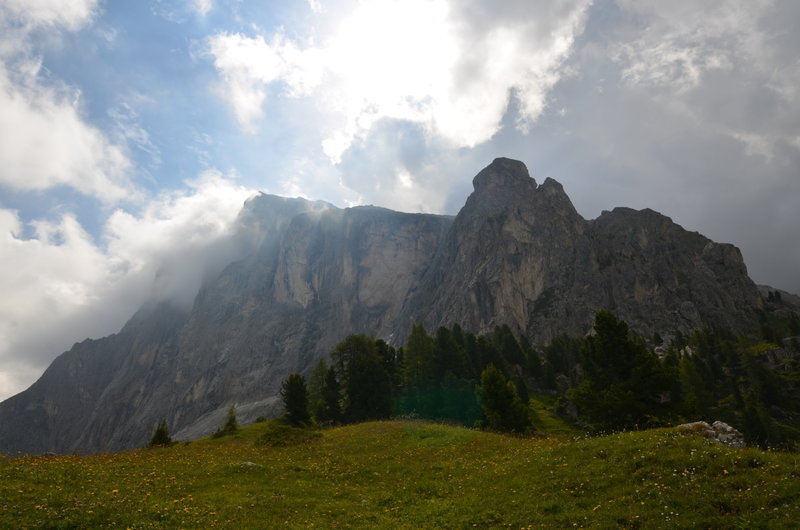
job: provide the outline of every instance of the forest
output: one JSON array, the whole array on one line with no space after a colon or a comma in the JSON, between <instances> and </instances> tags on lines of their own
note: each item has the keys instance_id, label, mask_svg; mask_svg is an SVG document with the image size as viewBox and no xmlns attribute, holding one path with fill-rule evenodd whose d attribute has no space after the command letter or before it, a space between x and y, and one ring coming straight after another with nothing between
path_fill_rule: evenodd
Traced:
<instances>
[{"instance_id":1,"label":"forest","mask_svg":"<svg viewBox=\"0 0 800 530\"><path fill-rule=\"evenodd\" d=\"M720 420L742 430L748 443L764 447L795 448L800 440L800 350L797 339L800 327L796 312L785 318L763 315L759 336L738 335L725 329L701 329L686 337L679 334L667 344L657 335L646 339L635 334L611 312L597 311L592 332L585 337L561 336L544 347L535 347L527 337L515 335L507 326L497 326L491 334L479 335L462 330L459 326L441 327L431 334L419 323L413 326L402 348L394 348L381 339L359 334L349 335L315 366L307 380L296 373L284 381L282 393L290 422L332 425L388 418L421 418L520 434L535 433L535 413L530 400L546 400L553 404L551 412L594 434L672 425L685 421Z\"/></svg>"}]
</instances>

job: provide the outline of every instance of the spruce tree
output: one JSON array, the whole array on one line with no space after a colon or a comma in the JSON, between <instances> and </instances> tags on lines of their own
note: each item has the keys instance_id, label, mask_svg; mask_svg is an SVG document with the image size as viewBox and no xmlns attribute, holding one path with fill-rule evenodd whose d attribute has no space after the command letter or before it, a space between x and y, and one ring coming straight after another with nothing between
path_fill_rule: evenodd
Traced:
<instances>
[{"instance_id":1,"label":"spruce tree","mask_svg":"<svg viewBox=\"0 0 800 530\"><path fill-rule=\"evenodd\" d=\"M308 424L310 420L308 405L308 392L304 378L299 374L295 373L290 375L287 379L283 381L280 393L286 411L285 416L285 420L289 423L296 426L300 426Z\"/></svg>"},{"instance_id":2,"label":"spruce tree","mask_svg":"<svg viewBox=\"0 0 800 530\"><path fill-rule=\"evenodd\" d=\"M171 444L172 440L169 434L166 419L163 419L158 425L149 443L149 447L162 446L167 446Z\"/></svg>"},{"instance_id":3,"label":"spruce tree","mask_svg":"<svg viewBox=\"0 0 800 530\"><path fill-rule=\"evenodd\" d=\"M661 407L660 395L671 388L672 380L669 372L662 367L657 357L646 349L643 342L630 335L627 324L607 311L598 311L595 316L594 335L587 338L586 345L581 352L581 363L583 379L579 386L569 391L568 396L578 408L580 416L595 429L619 429L643 426L659 415Z\"/></svg>"},{"instance_id":4,"label":"spruce tree","mask_svg":"<svg viewBox=\"0 0 800 530\"><path fill-rule=\"evenodd\" d=\"M329 369L326 359L322 356L319 360L312 371L307 383L309 406L309 414L318 421L320 421L319 417L324 406L324 400L323 395L326 375Z\"/></svg>"},{"instance_id":5,"label":"spruce tree","mask_svg":"<svg viewBox=\"0 0 800 530\"><path fill-rule=\"evenodd\" d=\"M329 367L326 371L321 394L322 398L322 405L315 419L320 423L326 424L336 424L342 422L341 396L340 385L336 377L336 373L333 367Z\"/></svg>"},{"instance_id":6,"label":"spruce tree","mask_svg":"<svg viewBox=\"0 0 800 530\"><path fill-rule=\"evenodd\" d=\"M331 354L337 377L340 382L343 393L343 416L346 421L353 422L386 418L392 414L392 383L391 376L387 370L385 360L381 357L375 338L354 333L339 343Z\"/></svg>"},{"instance_id":7,"label":"spruce tree","mask_svg":"<svg viewBox=\"0 0 800 530\"><path fill-rule=\"evenodd\" d=\"M225 424L212 435L215 437L220 437L237 433L239 430L239 426L236 415L236 408L234 403L229 408Z\"/></svg>"},{"instance_id":8,"label":"spruce tree","mask_svg":"<svg viewBox=\"0 0 800 530\"><path fill-rule=\"evenodd\" d=\"M493 364L489 364L481 374L481 384L478 388L478 392L485 419L484 425L488 428L497 431L523 433L531 430L531 423L528 409L520 398L513 382L507 380L503 375Z\"/></svg>"}]
</instances>

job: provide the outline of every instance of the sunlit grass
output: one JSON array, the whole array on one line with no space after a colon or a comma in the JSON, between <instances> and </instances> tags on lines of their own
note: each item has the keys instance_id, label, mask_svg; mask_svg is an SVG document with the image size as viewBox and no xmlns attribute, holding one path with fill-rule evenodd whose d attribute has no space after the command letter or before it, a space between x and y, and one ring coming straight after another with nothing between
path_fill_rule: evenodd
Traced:
<instances>
[{"instance_id":1,"label":"sunlit grass","mask_svg":"<svg viewBox=\"0 0 800 530\"><path fill-rule=\"evenodd\" d=\"M460 428L419 422L377 422L324 430L320 438L294 438L284 446L263 446L255 442L275 428L268 422L242 429L237 435L160 448L97 456L26 457L0 460L0 528L117 526L135 528L187 527L296 528L323 527L362 528L569 527L795 527L800 517L800 461L797 454L728 449L701 437L664 429L587 439L514 438Z\"/></svg>"}]
</instances>

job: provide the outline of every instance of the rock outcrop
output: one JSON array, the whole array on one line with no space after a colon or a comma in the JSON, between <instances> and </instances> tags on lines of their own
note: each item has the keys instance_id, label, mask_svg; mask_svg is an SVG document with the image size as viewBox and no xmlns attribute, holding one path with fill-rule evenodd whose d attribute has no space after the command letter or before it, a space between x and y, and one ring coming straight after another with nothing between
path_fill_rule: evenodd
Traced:
<instances>
[{"instance_id":1,"label":"rock outcrop","mask_svg":"<svg viewBox=\"0 0 800 530\"><path fill-rule=\"evenodd\" d=\"M715 243L699 234L684 230L667 217L651 210L614 209L589 222L580 217L560 184L548 178L538 187L521 163L500 158L477 175L473 182L475 190L459 213L405 315L405 323L420 317L429 329L458 322L466 329L482 332L504 323L536 342L547 342L562 333L581 335L591 327L595 309L611 310L627 321L633 330L650 337L656 331L667 337L678 331L685 333L704 326L723 326L737 328L753 321L753 310L762 299L748 275L740 251L732 245Z\"/></svg>"},{"instance_id":2,"label":"rock outcrop","mask_svg":"<svg viewBox=\"0 0 800 530\"><path fill-rule=\"evenodd\" d=\"M31 388L0 404L0 452L97 452L145 445L158 422L166 418L176 439L201 436L214 430L230 404L237 403L242 423L278 412L277 394L281 381L291 372L306 373L348 333L370 333L400 345L414 322L423 322L428 329L455 324L481 334L503 323L543 344L562 332L579 336L590 330L596 309L611 310L646 337L657 331L663 337L705 326L725 326L742 329L757 325L756 310L762 299L748 275L738 249L689 232L655 211L618 208L588 222L578 214L560 184L550 178L538 185L521 162L499 158L474 178L474 191L456 217L401 213L375 207L337 208L325 203L260 195L245 203L233 235L236 259L202 287L189 311L163 303L143 307L119 333L99 340L86 340L60 356Z\"/></svg>"},{"instance_id":3,"label":"rock outcrop","mask_svg":"<svg viewBox=\"0 0 800 530\"><path fill-rule=\"evenodd\" d=\"M722 445L733 448L744 448L746 445L743 434L738 430L723 422L717 420L710 425L704 421L699 421L690 423L679 425L675 429L699 433L703 436L711 439Z\"/></svg>"}]
</instances>

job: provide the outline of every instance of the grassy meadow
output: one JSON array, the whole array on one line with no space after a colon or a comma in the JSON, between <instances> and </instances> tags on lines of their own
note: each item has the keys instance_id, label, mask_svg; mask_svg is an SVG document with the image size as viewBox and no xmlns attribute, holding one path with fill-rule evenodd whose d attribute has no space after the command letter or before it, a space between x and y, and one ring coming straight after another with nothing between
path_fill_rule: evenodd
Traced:
<instances>
[{"instance_id":1,"label":"grassy meadow","mask_svg":"<svg viewBox=\"0 0 800 530\"><path fill-rule=\"evenodd\" d=\"M796 528L800 518L800 455L723 447L697 435L665 429L592 437L518 438L432 423L389 421L339 427L308 434L279 428L274 422L257 423L232 436L158 448L94 456L33 456L0 458L0 528L210 528L217 527L256 528L562 528L566 527L637 528ZM268 444L255 443L266 435Z\"/></svg>"}]
</instances>

